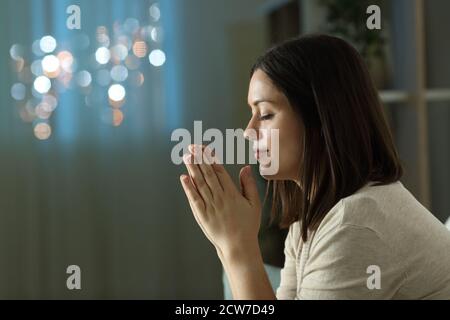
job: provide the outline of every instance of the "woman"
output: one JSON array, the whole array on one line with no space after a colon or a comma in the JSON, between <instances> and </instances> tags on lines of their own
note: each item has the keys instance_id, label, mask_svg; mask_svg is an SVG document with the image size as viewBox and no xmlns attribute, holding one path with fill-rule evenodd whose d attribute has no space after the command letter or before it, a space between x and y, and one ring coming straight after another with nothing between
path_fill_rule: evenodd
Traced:
<instances>
[{"instance_id":1,"label":"woman","mask_svg":"<svg viewBox=\"0 0 450 320\"><path fill-rule=\"evenodd\" d=\"M257 239L261 208L254 180L249 167L245 167L240 171L241 193L235 186L223 166L217 163L210 165L211 157L201 146L192 147L185 160L189 175L181 175L181 181L195 217L202 230L215 247L229 279L234 299L450 299L450 233L428 210L421 205L401 183L402 169L377 93L362 59L355 49L342 40L327 35L314 35L291 40L271 49L258 59L252 70L248 98L252 115L246 131L256 130L260 134L247 136L258 150L257 157L268 159L274 146L262 133L275 128L279 133L279 171L273 175L265 175L266 162L260 165L260 174L274 184L274 212L282 212L282 225L289 226L289 233L285 242L285 263L281 273L281 284L274 294L264 270ZM197 164L192 159L209 160Z\"/></svg>"}]
</instances>

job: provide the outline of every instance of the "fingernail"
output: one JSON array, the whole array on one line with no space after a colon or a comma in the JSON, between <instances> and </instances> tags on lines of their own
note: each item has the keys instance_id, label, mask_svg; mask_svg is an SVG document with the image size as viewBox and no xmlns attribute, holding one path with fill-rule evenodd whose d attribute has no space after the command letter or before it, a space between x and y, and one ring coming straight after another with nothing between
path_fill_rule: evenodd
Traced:
<instances>
[{"instance_id":1,"label":"fingernail","mask_svg":"<svg viewBox=\"0 0 450 320\"><path fill-rule=\"evenodd\" d=\"M195 154L198 154L196 155L200 154L201 148L200 146L196 145L194 145L193 149Z\"/></svg>"},{"instance_id":2,"label":"fingernail","mask_svg":"<svg viewBox=\"0 0 450 320\"><path fill-rule=\"evenodd\" d=\"M187 155L186 153L183 157L183 161L186 163L190 163L191 159L191 155L187 153Z\"/></svg>"}]
</instances>

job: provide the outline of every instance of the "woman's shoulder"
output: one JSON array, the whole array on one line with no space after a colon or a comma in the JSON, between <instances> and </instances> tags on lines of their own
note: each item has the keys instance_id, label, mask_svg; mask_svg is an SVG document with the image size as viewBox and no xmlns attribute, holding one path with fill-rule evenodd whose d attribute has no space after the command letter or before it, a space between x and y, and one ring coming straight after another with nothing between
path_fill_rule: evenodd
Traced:
<instances>
[{"instance_id":1,"label":"woman's shoulder","mask_svg":"<svg viewBox=\"0 0 450 320\"><path fill-rule=\"evenodd\" d=\"M364 234L366 230L376 234L383 240L388 241L397 237L400 230L414 229L418 224L427 225L434 230L440 231L439 221L406 189L400 181L397 181L389 184L380 185L375 182L368 183L351 195L340 200L333 206L325 216L316 230L310 233L317 239L322 237L326 234L336 233L346 227L351 227L355 230L360 230ZM290 226L289 239L292 243L299 243L301 236L301 222L297 221Z\"/></svg>"},{"instance_id":2,"label":"woman's shoulder","mask_svg":"<svg viewBox=\"0 0 450 320\"><path fill-rule=\"evenodd\" d=\"M394 222L393 220L400 220L407 217L401 213L407 208L415 207L426 210L420 204L409 192L399 180L389 184L379 185L375 182L368 183L351 195L342 199L330 210L321 223L316 233L327 232L331 229L344 226L352 226L371 229L375 231L383 229L384 225Z\"/></svg>"},{"instance_id":3,"label":"woman's shoulder","mask_svg":"<svg viewBox=\"0 0 450 320\"><path fill-rule=\"evenodd\" d=\"M369 182L353 194L340 200L330 209L321 222L318 228L313 232L317 235L327 233L345 224L363 227L370 225L369 220L376 219L380 216L382 208L381 204L387 195L397 194L400 182L388 185L378 186L373 186L375 182ZM288 241L298 242L301 235L301 221L296 221L290 225L288 236Z\"/></svg>"}]
</instances>

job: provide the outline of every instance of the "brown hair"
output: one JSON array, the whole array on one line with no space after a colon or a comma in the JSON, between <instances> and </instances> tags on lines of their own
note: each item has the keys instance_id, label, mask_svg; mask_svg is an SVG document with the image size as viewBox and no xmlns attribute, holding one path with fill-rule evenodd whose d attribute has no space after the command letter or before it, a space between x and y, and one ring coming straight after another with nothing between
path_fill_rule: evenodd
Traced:
<instances>
[{"instance_id":1,"label":"brown hair","mask_svg":"<svg viewBox=\"0 0 450 320\"><path fill-rule=\"evenodd\" d=\"M379 97L362 57L354 48L342 39L326 35L309 35L287 41L270 49L257 60L251 71L251 76L258 69L264 71L279 90L284 93L302 121L305 131L301 143L303 150L299 175L301 188L293 181L273 181L272 222L281 210L280 226L286 228L296 221L300 221L303 241L307 240L308 232L316 229L330 209L340 200L354 193L369 182L374 181L376 185L383 185L398 181L404 173L384 113Z\"/></svg>"}]
</instances>

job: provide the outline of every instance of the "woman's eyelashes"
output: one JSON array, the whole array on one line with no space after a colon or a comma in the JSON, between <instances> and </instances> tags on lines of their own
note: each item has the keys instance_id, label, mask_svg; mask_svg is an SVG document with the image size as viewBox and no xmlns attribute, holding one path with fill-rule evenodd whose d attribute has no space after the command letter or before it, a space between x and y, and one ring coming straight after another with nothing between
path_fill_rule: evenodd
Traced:
<instances>
[{"instance_id":1,"label":"woman's eyelashes","mask_svg":"<svg viewBox=\"0 0 450 320\"><path fill-rule=\"evenodd\" d=\"M273 118L274 115L272 114L268 114L260 116L259 120L264 121L264 120L268 120L272 118Z\"/></svg>"}]
</instances>

